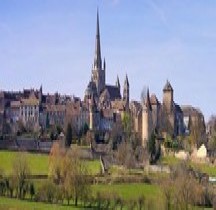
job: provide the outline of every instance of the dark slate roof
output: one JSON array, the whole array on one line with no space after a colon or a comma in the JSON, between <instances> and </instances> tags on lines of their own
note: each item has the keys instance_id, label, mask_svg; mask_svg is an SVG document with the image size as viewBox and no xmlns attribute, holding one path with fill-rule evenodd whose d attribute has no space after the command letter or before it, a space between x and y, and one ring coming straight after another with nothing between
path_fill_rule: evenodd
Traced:
<instances>
[{"instance_id":1,"label":"dark slate roof","mask_svg":"<svg viewBox=\"0 0 216 210\"><path fill-rule=\"evenodd\" d=\"M180 113L183 113L181 107L177 104L175 104L175 110Z\"/></svg>"},{"instance_id":2,"label":"dark slate roof","mask_svg":"<svg viewBox=\"0 0 216 210\"><path fill-rule=\"evenodd\" d=\"M167 80L165 85L163 89L163 91L173 91L173 89L169 81Z\"/></svg>"},{"instance_id":3,"label":"dark slate roof","mask_svg":"<svg viewBox=\"0 0 216 210\"><path fill-rule=\"evenodd\" d=\"M115 86L107 85L106 84L105 88L108 92L110 96L110 99L113 100L117 99L121 99L121 94L119 88Z\"/></svg>"},{"instance_id":4,"label":"dark slate roof","mask_svg":"<svg viewBox=\"0 0 216 210\"><path fill-rule=\"evenodd\" d=\"M97 95L97 91L96 84L92 81L90 81L86 89L85 94L87 96L91 96L93 93L94 96Z\"/></svg>"}]
</instances>

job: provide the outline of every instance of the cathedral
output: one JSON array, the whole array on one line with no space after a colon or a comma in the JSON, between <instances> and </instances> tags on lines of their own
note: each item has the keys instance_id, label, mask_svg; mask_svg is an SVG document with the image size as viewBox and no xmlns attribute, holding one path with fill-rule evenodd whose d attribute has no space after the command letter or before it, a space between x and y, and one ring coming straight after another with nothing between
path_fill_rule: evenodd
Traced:
<instances>
[{"instance_id":1,"label":"cathedral","mask_svg":"<svg viewBox=\"0 0 216 210\"><path fill-rule=\"evenodd\" d=\"M111 129L114 120L116 122L116 116L119 112L129 110L129 83L127 75L126 75L124 84L123 89L123 94L121 94L121 87L118 76L115 85L110 85L106 84L106 65L105 58L102 65L101 50L100 38L99 15L97 11L96 33L95 48L94 58L91 75L91 79L89 82L85 91L84 101L89 104L90 110L90 128L93 129L104 130Z\"/></svg>"},{"instance_id":2,"label":"cathedral","mask_svg":"<svg viewBox=\"0 0 216 210\"><path fill-rule=\"evenodd\" d=\"M128 76L126 75L122 93L121 92L121 86L117 75L116 85L106 85L106 65L105 58L102 65L99 22L99 15L97 11L96 33L95 50L93 65L91 74L91 78L86 89L84 99L85 103L89 104L89 124L91 130L111 130L116 122L121 122L122 114L126 112L131 116L132 126L133 131L138 135L142 146L146 147L148 141L153 133L155 133L162 138L167 138L167 136L174 138L180 135L186 135L186 132L184 111L174 100L174 91L170 82L166 81L163 91L163 98L161 103L154 94L150 94L149 89L147 90L143 101L130 101L129 95L130 91Z\"/></svg>"},{"instance_id":3,"label":"cathedral","mask_svg":"<svg viewBox=\"0 0 216 210\"><path fill-rule=\"evenodd\" d=\"M106 82L106 65L105 58L102 65L101 50L100 38L99 19L99 14L97 13L96 35L95 46L95 51L94 60L92 68L91 79L89 83L85 92L85 100L94 97L94 98L100 106L100 108L110 108L111 106L111 102L116 101L122 101L126 102L125 105L129 106L129 83L127 75L126 76L123 91L123 96L122 98L121 92L121 88L118 76L117 75L117 80L115 85L107 85Z\"/></svg>"}]
</instances>

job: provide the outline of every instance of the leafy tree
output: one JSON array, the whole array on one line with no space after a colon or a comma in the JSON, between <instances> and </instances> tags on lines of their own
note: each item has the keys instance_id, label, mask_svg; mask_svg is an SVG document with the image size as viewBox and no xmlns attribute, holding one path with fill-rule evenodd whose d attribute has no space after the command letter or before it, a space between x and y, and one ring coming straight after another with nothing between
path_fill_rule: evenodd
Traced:
<instances>
[{"instance_id":1,"label":"leafy tree","mask_svg":"<svg viewBox=\"0 0 216 210\"><path fill-rule=\"evenodd\" d=\"M66 147L70 147L70 146L72 142L72 128L70 123L68 123L66 131L65 144Z\"/></svg>"}]
</instances>

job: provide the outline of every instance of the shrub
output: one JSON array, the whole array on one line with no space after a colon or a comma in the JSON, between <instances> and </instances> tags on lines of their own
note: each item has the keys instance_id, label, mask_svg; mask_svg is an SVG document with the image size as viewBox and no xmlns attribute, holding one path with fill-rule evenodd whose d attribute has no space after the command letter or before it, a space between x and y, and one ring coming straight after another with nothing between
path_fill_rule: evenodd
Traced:
<instances>
[{"instance_id":1,"label":"shrub","mask_svg":"<svg viewBox=\"0 0 216 210\"><path fill-rule=\"evenodd\" d=\"M55 197L56 187L53 182L49 181L45 182L43 184L39 189L37 193L35 198L37 202L38 201L47 202L52 203Z\"/></svg>"}]
</instances>

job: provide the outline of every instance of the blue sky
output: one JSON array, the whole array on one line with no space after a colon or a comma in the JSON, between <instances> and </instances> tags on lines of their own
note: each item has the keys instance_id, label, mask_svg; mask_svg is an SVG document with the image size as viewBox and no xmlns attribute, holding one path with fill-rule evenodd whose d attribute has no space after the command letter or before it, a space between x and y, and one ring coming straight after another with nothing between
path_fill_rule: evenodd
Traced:
<instances>
[{"instance_id":1,"label":"blue sky","mask_svg":"<svg viewBox=\"0 0 216 210\"><path fill-rule=\"evenodd\" d=\"M216 73L216 1L210 0L138 0L134 1L128 0L0 0L0 89L7 90L21 90L25 88L38 88L42 83L44 92L53 93L57 91L63 94L72 94L82 97L90 76L94 53L96 25L96 11L99 6L102 56L106 58L107 65L106 82L114 85L118 73L122 85L126 72L129 78L131 95L131 99L139 100L141 91L144 86L149 86L150 92L154 92L162 100L162 89L167 79L169 79L174 89L174 97L176 102L180 104L190 104L201 109L207 119L212 113L216 113L215 81Z\"/></svg>"}]
</instances>

